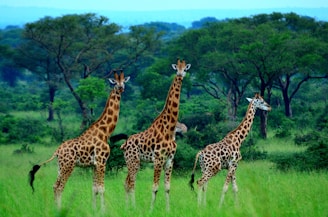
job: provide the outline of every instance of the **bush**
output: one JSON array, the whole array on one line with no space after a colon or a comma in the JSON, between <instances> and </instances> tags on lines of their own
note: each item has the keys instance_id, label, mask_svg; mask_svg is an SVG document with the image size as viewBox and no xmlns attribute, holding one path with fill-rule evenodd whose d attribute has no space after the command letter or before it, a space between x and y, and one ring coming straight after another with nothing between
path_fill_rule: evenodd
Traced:
<instances>
[{"instance_id":1,"label":"bush","mask_svg":"<svg viewBox=\"0 0 328 217\"><path fill-rule=\"evenodd\" d=\"M325 140L320 140L319 142L315 143L314 143L307 148L307 150L302 153L297 153L286 155L276 157L276 158L272 160L277 164L277 168L285 171L289 169L294 169L300 171L323 170L327 170L328 168L328 142Z\"/></svg>"},{"instance_id":2,"label":"bush","mask_svg":"<svg viewBox=\"0 0 328 217\"><path fill-rule=\"evenodd\" d=\"M304 134L299 134L295 135L294 142L297 145L306 145L310 143L312 142L310 141L318 141L320 137L320 134L317 132L310 132L312 133Z\"/></svg>"},{"instance_id":3,"label":"bush","mask_svg":"<svg viewBox=\"0 0 328 217\"><path fill-rule=\"evenodd\" d=\"M3 144L19 142L22 143L33 143L40 142L42 137L46 136L50 132L50 128L43 122L39 120L30 119L26 118L17 118L11 115L6 115L1 117L0 118L0 130L2 135L2 139L0 141Z\"/></svg>"},{"instance_id":4,"label":"bush","mask_svg":"<svg viewBox=\"0 0 328 217\"><path fill-rule=\"evenodd\" d=\"M267 152L262 150L262 151L254 144L256 144L256 140L252 137L248 137L242 144L240 150L241 151L242 159L247 161L248 160L252 161L253 160L259 160L266 159L267 157Z\"/></svg>"},{"instance_id":5,"label":"bush","mask_svg":"<svg viewBox=\"0 0 328 217\"><path fill-rule=\"evenodd\" d=\"M177 151L175 155L174 162L174 170L182 170L189 169L193 168L195 157L198 151L182 141L180 142L178 141Z\"/></svg>"}]
</instances>

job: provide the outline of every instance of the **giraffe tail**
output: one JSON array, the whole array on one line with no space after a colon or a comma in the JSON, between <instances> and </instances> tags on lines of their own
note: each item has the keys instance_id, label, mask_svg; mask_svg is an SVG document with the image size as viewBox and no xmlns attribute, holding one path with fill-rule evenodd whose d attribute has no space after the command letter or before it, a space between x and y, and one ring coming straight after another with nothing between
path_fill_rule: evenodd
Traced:
<instances>
[{"instance_id":1,"label":"giraffe tail","mask_svg":"<svg viewBox=\"0 0 328 217\"><path fill-rule=\"evenodd\" d=\"M201 153L201 151L197 153L194 164L193 170L191 176L191 178L189 182L190 187L193 192L194 190L194 185L193 187L194 179L194 175L196 168L199 157Z\"/></svg>"},{"instance_id":2,"label":"giraffe tail","mask_svg":"<svg viewBox=\"0 0 328 217\"><path fill-rule=\"evenodd\" d=\"M32 189L33 193L34 193L35 190L33 184L35 177L36 172L40 169L41 166L51 161L57 156L56 153L50 158L50 159L38 165L34 165L32 169L29 173L29 183Z\"/></svg>"}]
</instances>

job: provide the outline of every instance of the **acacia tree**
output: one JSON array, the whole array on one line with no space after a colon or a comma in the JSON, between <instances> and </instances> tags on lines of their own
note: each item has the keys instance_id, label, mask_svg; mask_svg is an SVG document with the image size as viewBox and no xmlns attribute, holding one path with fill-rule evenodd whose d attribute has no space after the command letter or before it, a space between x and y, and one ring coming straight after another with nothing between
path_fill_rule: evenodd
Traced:
<instances>
[{"instance_id":1,"label":"acacia tree","mask_svg":"<svg viewBox=\"0 0 328 217\"><path fill-rule=\"evenodd\" d=\"M35 74L42 80L47 84L48 90L48 116L47 121L52 121L54 118L54 113L53 104L55 99L55 95L62 81L62 77L60 71L51 57L47 51L37 44L32 41L26 41L20 45L15 52L14 59L16 64L21 67L27 69Z\"/></svg>"},{"instance_id":2,"label":"acacia tree","mask_svg":"<svg viewBox=\"0 0 328 217\"><path fill-rule=\"evenodd\" d=\"M316 39L307 35L302 35L291 41L289 41L287 45L289 50L293 51L291 57L288 59L289 63L289 67L283 68L275 82L276 87L281 90L282 95L284 103L285 111L285 115L288 117L292 117L293 113L291 104L292 100L303 84L308 81L312 79L316 79L327 78L327 74L323 66L327 64L327 60L323 56L327 49L327 44L322 43Z\"/></svg>"},{"instance_id":3,"label":"acacia tree","mask_svg":"<svg viewBox=\"0 0 328 217\"><path fill-rule=\"evenodd\" d=\"M243 24L228 22L218 22L209 24L200 29L188 31L173 43L170 48L172 55L177 55L184 52L186 53L188 61L192 63L194 69L197 69L197 73L194 74L193 86L201 87L205 92L214 98L220 100L226 98L230 106L228 113L232 120L236 120L238 105L253 77L246 68L243 60L238 57L238 53L241 47L244 43L248 43L251 39L251 35L249 30L243 27Z\"/></svg>"},{"instance_id":4,"label":"acacia tree","mask_svg":"<svg viewBox=\"0 0 328 217\"><path fill-rule=\"evenodd\" d=\"M108 18L90 13L82 15L67 15L56 18L46 17L36 22L27 24L24 30L24 38L30 49L33 45L41 51L39 52L33 50L34 55L24 55L30 60L39 65L51 66L46 70L39 67L40 73L47 74L48 85L52 84L56 84L61 81L67 86L77 102L82 112L83 118L81 128L84 128L87 124L89 119L88 114L89 114L85 99L79 95L74 84L80 79L84 79L92 74L103 75L114 68L126 68L138 62L145 53L150 52L159 39L159 34L149 31L143 31L136 27L129 34L120 33L120 27L113 23L109 23ZM24 52L29 53L26 48L22 46ZM57 76L59 80L52 79ZM50 102L54 101L50 97ZM49 94L51 97L55 94ZM130 48L137 48L132 50ZM30 57L36 57L36 59Z\"/></svg>"},{"instance_id":5,"label":"acacia tree","mask_svg":"<svg viewBox=\"0 0 328 217\"><path fill-rule=\"evenodd\" d=\"M39 73L43 73L46 80L49 86L49 94L50 102L53 102L58 81L64 81L72 94L78 103L83 115L82 128L87 124L88 118L87 106L76 91L73 82L80 78L85 78L95 71L100 70L102 66L112 58L113 52L122 47L124 42L116 35L120 29L116 24L108 24L108 19L102 16L97 16L94 14L86 14L82 15L67 15L56 18L46 17L36 22L26 24L23 35L26 42L21 48L25 53L29 54L28 48L35 46L38 50L33 50L33 55L25 56L40 69ZM39 66L44 66L42 70Z\"/></svg>"}]
</instances>

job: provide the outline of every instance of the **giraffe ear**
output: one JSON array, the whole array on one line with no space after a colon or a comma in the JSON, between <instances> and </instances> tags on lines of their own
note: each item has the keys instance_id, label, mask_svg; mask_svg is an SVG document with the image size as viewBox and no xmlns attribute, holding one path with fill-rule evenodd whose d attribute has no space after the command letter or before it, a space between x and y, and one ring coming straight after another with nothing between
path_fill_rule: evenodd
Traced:
<instances>
[{"instance_id":1,"label":"giraffe ear","mask_svg":"<svg viewBox=\"0 0 328 217\"><path fill-rule=\"evenodd\" d=\"M130 77L130 76L126 77L125 76L124 81L125 83L129 81Z\"/></svg>"},{"instance_id":2,"label":"giraffe ear","mask_svg":"<svg viewBox=\"0 0 328 217\"><path fill-rule=\"evenodd\" d=\"M108 79L110 83L115 85L117 83L115 79L111 78L108 78Z\"/></svg>"},{"instance_id":3,"label":"giraffe ear","mask_svg":"<svg viewBox=\"0 0 328 217\"><path fill-rule=\"evenodd\" d=\"M251 98L245 98L250 102L254 99Z\"/></svg>"},{"instance_id":4,"label":"giraffe ear","mask_svg":"<svg viewBox=\"0 0 328 217\"><path fill-rule=\"evenodd\" d=\"M191 65L192 64L187 64L185 70L186 71L190 69Z\"/></svg>"},{"instance_id":5,"label":"giraffe ear","mask_svg":"<svg viewBox=\"0 0 328 217\"><path fill-rule=\"evenodd\" d=\"M172 68L175 70L177 70L177 65L176 64L172 64Z\"/></svg>"}]
</instances>

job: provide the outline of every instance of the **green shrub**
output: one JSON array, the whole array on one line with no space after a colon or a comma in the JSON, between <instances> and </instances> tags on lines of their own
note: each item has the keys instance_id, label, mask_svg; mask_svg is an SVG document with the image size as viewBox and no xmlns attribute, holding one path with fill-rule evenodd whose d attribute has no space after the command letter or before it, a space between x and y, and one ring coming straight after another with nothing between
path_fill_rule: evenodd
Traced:
<instances>
[{"instance_id":1,"label":"green shrub","mask_svg":"<svg viewBox=\"0 0 328 217\"><path fill-rule=\"evenodd\" d=\"M320 139L320 134L317 132L310 132L312 133L302 134L296 134L294 139L294 143L297 145L306 145L310 143L312 141L318 141L319 137Z\"/></svg>"},{"instance_id":2,"label":"green shrub","mask_svg":"<svg viewBox=\"0 0 328 217\"><path fill-rule=\"evenodd\" d=\"M278 169L286 171L286 170L293 169L300 171L323 170L327 170L328 168L328 142L325 140L321 140L319 141L311 144L304 152L300 153L288 154L275 157L272 161L276 163Z\"/></svg>"},{"instance_id":3,"label":"green shrub","mask_svg":"<svg viewBox=\"0 0 328 217\"><path fill-rule=\"evenodd\" d=\"M256 147L256 141L254 137L248 137L242 144L240 150L242 155L242 159L245 160L251 160L249 161L255 160L259 160L266 159L267 157L267 152L262 150L261 151L257 145Z\"/></svg>"},{"instance_id":4,"label":"green shrub","mask_svg":"<svg viewBox=\"0 0 328 217\"><path fill-rule=\"evenodd\" d=\"M33 119L25 118L18 118L11 115L5 115L0 118L0 130L2 133L3 138L0 141L3 144L20 142L21 143L33 143L40 142L42 137L46 136L50 132L50 128L42 121Z\"/></svg>"},{"instance_id":5,"label":"green shrub","mask_svg":"<svg viewBox=\"0 0 328 217\"><path fill-rule=\"evenodd\" d=\"M178 142L177 140L178 145L177 147L177 151L175 155L174 162L174 170L181 170L190 169L193 167L195 159L195 157L198 151L190 146L190 145L185 143L184 140L179 140Z\"/></svg>"}]
</instances>

